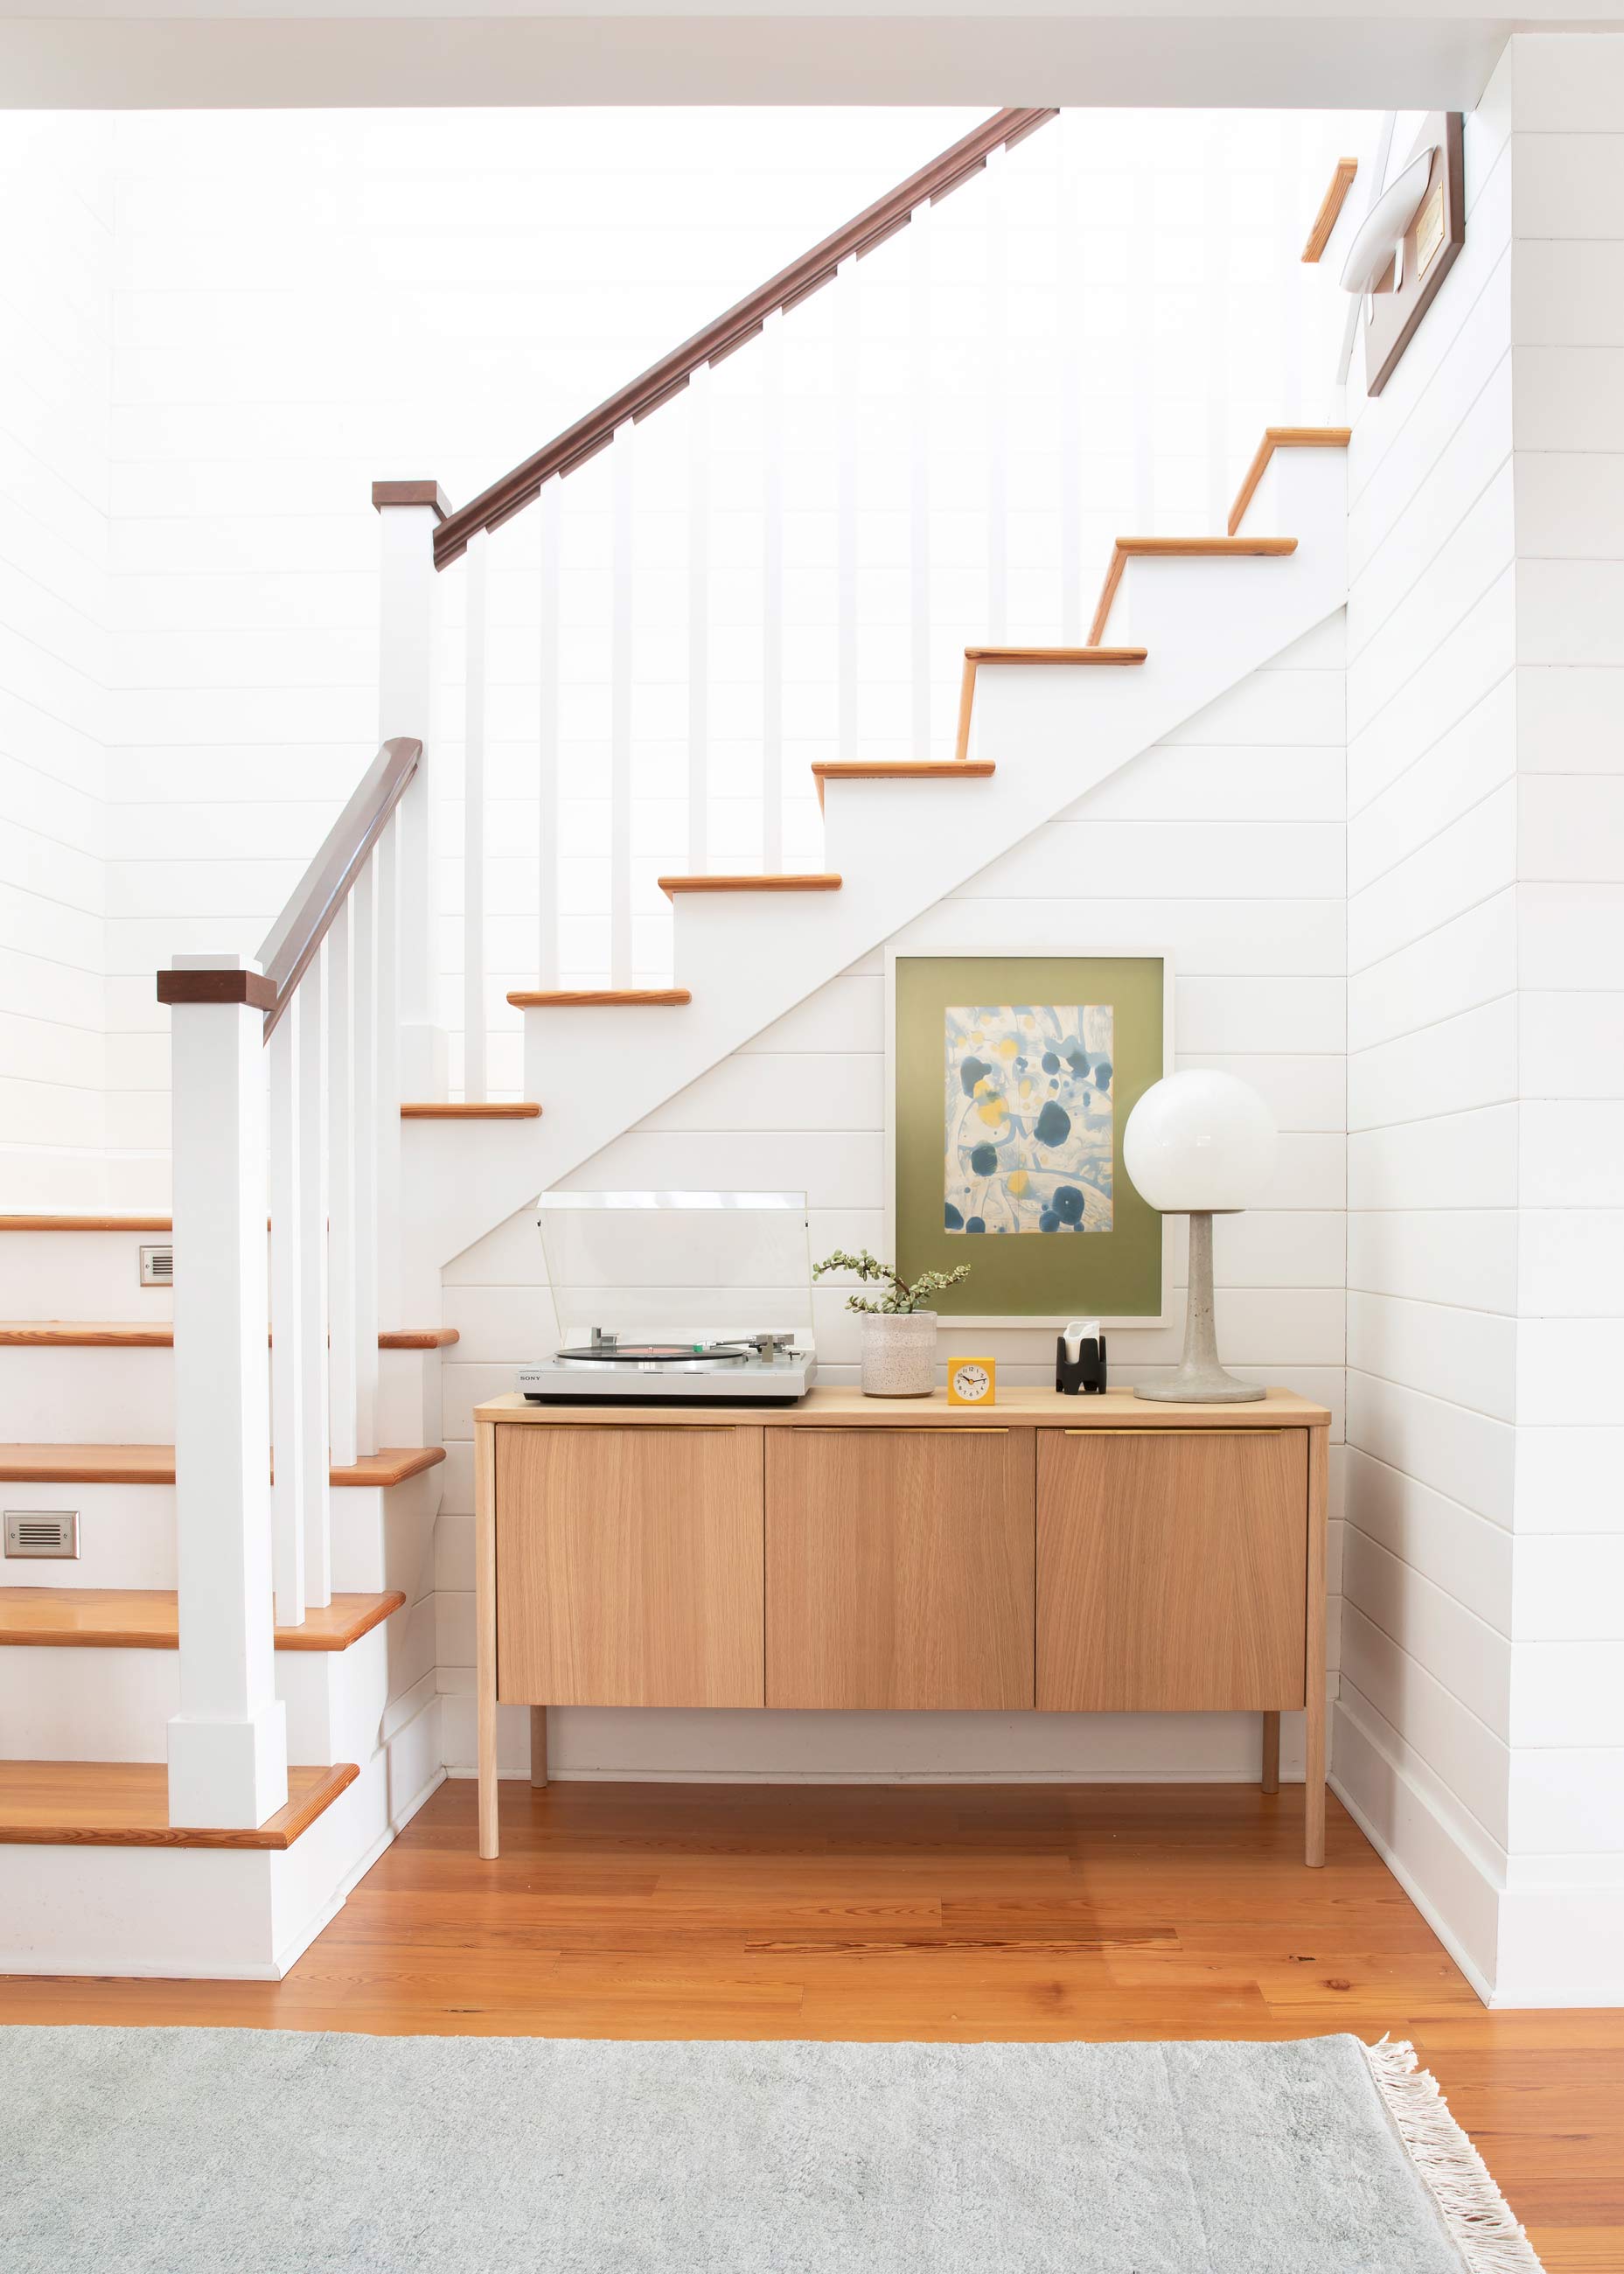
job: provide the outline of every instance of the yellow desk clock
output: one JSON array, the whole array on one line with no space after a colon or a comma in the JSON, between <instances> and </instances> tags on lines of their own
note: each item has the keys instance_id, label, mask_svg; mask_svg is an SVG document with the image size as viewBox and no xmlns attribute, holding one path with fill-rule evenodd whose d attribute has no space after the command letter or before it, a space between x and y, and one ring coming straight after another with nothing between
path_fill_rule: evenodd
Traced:
<instances>
[{"instance_id":1,"label":"yellow desk clock","mask_svg":"<svg viewBox=\"0 0 1624 2274\"><path fill-rule=\"evenodd\" d=\"M993 1405L996 1402L996 1361L990 1357L964 1357L951 1359L948 1365L947 1392L950 1404L960 1405Z\"/></svg>"}]
</instances>

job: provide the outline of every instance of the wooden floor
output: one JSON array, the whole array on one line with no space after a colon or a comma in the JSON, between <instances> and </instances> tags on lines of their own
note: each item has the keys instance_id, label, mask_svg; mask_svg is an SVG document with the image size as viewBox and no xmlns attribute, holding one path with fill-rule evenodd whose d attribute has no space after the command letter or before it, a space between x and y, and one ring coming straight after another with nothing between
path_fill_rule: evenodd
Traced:
<instances>
[{"instance_id":1,"label":"wooden floor","mask_svg":"<svg viewBox=\"0 0 1624 2274\"><path fill-rule=\"evenodd\" d=\"M0 2021L212 2024L379 2032L662 2037L1005 2039L1278 2038L1344 2030L1411 2037L1532 2235L1550 2274L1617 2274L1624 2266L1624 2012L1488 2013L1341 1808L1330 1803L1327 1868L1301 1866L1301 1788L1269 1798L1246 1787L796 1788L504 1784L501 1860L481 1864L475 1852L475 1787L458 1781L436 1794L286 1980L278 1984L0 1979Z\"/></svg>"}]
</instances>

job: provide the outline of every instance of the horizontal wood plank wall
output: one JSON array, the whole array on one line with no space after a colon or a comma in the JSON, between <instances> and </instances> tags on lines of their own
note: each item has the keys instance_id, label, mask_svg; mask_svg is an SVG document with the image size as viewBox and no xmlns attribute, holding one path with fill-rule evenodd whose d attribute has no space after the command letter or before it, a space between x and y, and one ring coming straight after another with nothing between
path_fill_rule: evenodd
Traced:
<instances>
[{"instance_id":1,"label":"horizontal wood plank wall","mask_svg":"<svg viewBox=\"0 0 1624 2274\"><path fill-rule=\"evenodd\" d=\"M1341 1528L1344 1154L1343 704L1339 624L1334 621L972 879L915 928L920 945L994 950L1013 944L1165 948L1175 960L1177 1063L1228 1068L1262 1088L1282 1128L1278 1171L1266 1204L1217 1226L1220 1338L1237 1370L1293 1388L1333 1407L1331 1635L1335 1665ZM837 1246L883 1248L883 959L868 955L604 1152L582 1179L599 1187L713 1186L808 1191L813 1259ZM550 1718L553 1771L566 1779L588 1762L613 1773L843 1774L1258 1774L1256 1719L1049 1720L1011 1742L1000 1723L971 1715L708 1717L703 1725L654 1713L622 1721L564 1708ZM444 1725L453 1766L472 1767L471 1407L513 1388L514 1367L553 1344L534 1217L523 1212L459 1258L447 1275L445 1316L462 1334L446 1362L447 1493L438 1541ZM1053 1336L1012 1327L963 1330L944 1324L940 1352L996 1355L1001 1387L1052 1381ZM811 1296L822 1381L856 1384L860 1329L839 1285L823 1281ZM1113 1382L1128 1383L1177 1364L1183 1296L1167 1328L1113 1338ZM503 1721L506 1766L518 1773L527 1759L522 1721ZM1287 1717L1284 1775L1300 1757L1299 1727ZM1175 1226L1175 1286L1183 1287L1183 1230Z\"/></svg>"},{"instance_id":2,"label":"horizontal wood plank wall","mask_svg":"<svg viewBox=\"0 0 1624 2274\"><path fill-rule=\"evenodd\" d=\"M14 134L0 161L0 197L8 211L28 213L29 257L9 266L4 328L17 348L0 380L0 424L9 437L0 641L4 642L4 763L0 767L0 915L5 942L4 1081L0 1082L0 1146L5 1160L5 1199L11 1209L92 1208L107 1205L105 1072L107 852L105 737L115 731L105 690L109 481L104 442L114 318L113 204L102 194L109 160L108 121L84 114Z\"/></svg>"},{"instance_id":3,"label":"horizontal wood plank wall","mask_svg":"<svg viewBox=\"0 0 1624 2274\"><path fill-rule=\"evenodd\" d=\"M1461 259L1386 393L1373 403L1350 385L1349 674L1349 1441L1340 1698L1333 1736L1334 1772L1395 1841L1411 1878L1443 1916L1483 1923L1466 1938L1482 1979L1493 1972L1495 1900L1476 1859L1486 1853L1502 1871L1507 1828L1517 1175L1514 616L1510 250L1512 153L1504 94L1469 124L1469 236ZM1417 1832L1412 1845L1399 1829L1394 1798L1407 1794Z\"/></svg>"}]
</instances>

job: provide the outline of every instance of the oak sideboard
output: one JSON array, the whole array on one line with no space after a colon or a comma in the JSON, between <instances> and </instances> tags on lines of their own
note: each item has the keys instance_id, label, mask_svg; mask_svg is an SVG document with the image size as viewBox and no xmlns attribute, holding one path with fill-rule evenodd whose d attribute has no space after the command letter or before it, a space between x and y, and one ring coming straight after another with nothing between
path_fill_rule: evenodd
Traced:
<instances>
[{"instance_id":1,"label":"oak sideboard","mask_svg":"<svg viewBox=\"0 0 1624 2274\"><path fill-rule=\"evenodd\" d=\"M1007 1389L992 1407L951 1407L945 1399L882 1400L828 1388L786 1408L531 1405L515 1394L476 1409L477 1660L480 1855L498 1854L496 1728L499 1703L532 1708L532 1781L545 1783L548 1706L1077 1712L1252 1711L1262 1717L1261 1781L1277 1790L1281 1712L1305 1711L1305 1862L1323 1863L1327 1410L1282 1389L1246 1405L1176 1406L1136 1400L1129 1392L1068 1397L1046 1389Z\"/></svg>"}]
</instances>

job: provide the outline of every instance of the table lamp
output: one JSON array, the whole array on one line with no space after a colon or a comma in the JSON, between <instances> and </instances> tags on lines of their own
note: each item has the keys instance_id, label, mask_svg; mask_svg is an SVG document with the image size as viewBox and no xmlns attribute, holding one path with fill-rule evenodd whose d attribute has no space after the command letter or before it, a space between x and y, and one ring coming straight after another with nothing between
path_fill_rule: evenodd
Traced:
<instances>
[{"instance_id":1,"label":"table lamp","mask_svg":"<svg viewBox=\"0 0 1624 2274\"><path fill-rule=\"evenodd\" d=\"M1237 1403L1261 1400L1264 1389L1236 1380L1220 1364L1215 1343L1212 1257L1213 1214L1237 1212L1252 1203L1268 1185L1275 1158L1276 1132L1267 1103L1254 1089L1231 1074L1196 1069L1166 1078L1147 1090L1132 1111L1124 1134L1124 1163L1131 1181L1148 1205L1162 1214L1188 1213L1190 1218L1186 1327L1182 1359L1177 1373L1167 1383L1136 1388L1136 1397L1164 1403Z\"/></svg>"}]
</instances>

